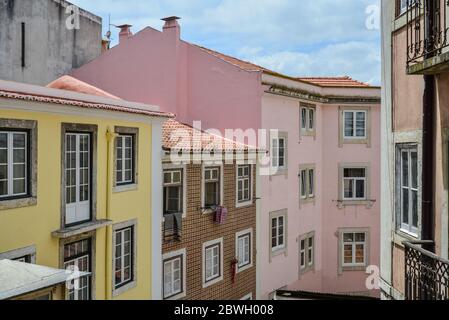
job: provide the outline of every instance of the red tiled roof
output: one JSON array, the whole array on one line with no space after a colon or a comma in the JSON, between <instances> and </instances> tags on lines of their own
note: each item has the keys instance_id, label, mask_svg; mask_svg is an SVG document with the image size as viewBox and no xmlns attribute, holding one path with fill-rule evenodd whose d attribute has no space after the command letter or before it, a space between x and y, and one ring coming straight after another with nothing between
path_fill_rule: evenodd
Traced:
<instances>
[{"instance_id":1,"label":"red tiled roof","mask_svg":"<svg viewBox=\"0 0 449 320\"><path fill-rule=\"evenodd\" d=\"M323 87L353 87L366 88L371 87L370 85L356 80L354 80L347 76L341 77L293 77L282 74L257 65L250 62L246 61L227 55L221 53L198 45L191 44L210 54L222 60L240 68L246 71L253 72L263 72L272 75L280 77L289 79L295 81L304 82L315 85Z\"/></svg>"},{"instance_id":2,"label":"red tiled roof","mask_svg":"<svg viewBox=\"0 0 449 320\"><path fill-rule=\"evenodd\" d=\"M174 114L156 111L141 109L133 107L128 107L120 105L109 104L70 99L54 96L38 95L40 94L18 92L6 90L2 90L0 87L0 97L4 98L38 102L72 106L85 108L92 109L97 109L111 111L128 113L156 117L173 118Z\"/></svg>"},{"instance_id":3,"label":"red tiled roof","mask_svg":"<svg viewBox=\"0 0 449 320\"><path fill-rule=\"evenodd\" d=\"M366 83L359 81L353 79L348 76L344 76L340 77L301 77L297 79L324 87L370 87L370 85Z\"/></svg>"},{"instance_id":4,"label":"red tiled roof","mask_svg":"<svg viewBox=\"0 0 449 320\"><path fill-rule=\"evenodd\" d=\"M103 97L107 98L116 99L120 99L120 98L100 89L82 81L67 75L66 75L59 78L47 85L48 88L51 88L71 91Z\"/></svg>"},{"instance_id":5,"label":"red tiled roof","mask_svg":"<svg viewBox=\"0 0 449 320\"><path fill-rule=\"evenodd\" d=\"M243 152L248 151L254 152L258 149L255 147L240 143L235 142L231 140L196 129L191 126L184 124L172 119L168 119L163 126L163 145L164 149L170 150L174 149L200 152L203 151L217 151L221 152L232 151L239 151Z\"/></svg>"}]
</instances>

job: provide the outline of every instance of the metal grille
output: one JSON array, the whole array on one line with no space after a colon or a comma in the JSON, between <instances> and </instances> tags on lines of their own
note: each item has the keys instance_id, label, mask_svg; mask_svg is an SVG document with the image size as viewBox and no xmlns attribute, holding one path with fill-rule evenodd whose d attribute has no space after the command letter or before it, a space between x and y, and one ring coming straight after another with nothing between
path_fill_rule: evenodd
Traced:
<instances>
[{"instance_id":1,"label":"metal grille","mask_svg":"<svg viewBox=\"0 0 449 320\"><path fill-rule=\"evenodd\" d=\"M426 58L440 54L444 48L449 47L449 43L448 34L449 36L448 22L446 16L447 8L449 5L449 0L407 0L406 14L407 20L407 62L408 66L416 63L422 60L422 58Z\"/></svg>"},{"instance_id":2,"label":"metal grille","mask_svg":"<svg viewBox=\"0 0 449 320\"><path fill-rule=\"evenodd\" d=\"M449 300L449 260L444 259L422 248L421 245L432 243L428 241L422 241L420 242L405 242L405 292L407 300Z\"/></svg>"}]
</instances>

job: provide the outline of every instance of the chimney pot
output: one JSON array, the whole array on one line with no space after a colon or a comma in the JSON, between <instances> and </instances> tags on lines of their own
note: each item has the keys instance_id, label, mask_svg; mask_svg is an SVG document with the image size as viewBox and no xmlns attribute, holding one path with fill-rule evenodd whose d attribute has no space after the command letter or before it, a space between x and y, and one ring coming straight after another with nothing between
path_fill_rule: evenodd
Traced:
<instances>
[{"instance_id":1,"label":"chimney pot","mask_svg":"<svg viewBox=\"0 0 449 320\"><path fill-rule=\"evenodd\" d=\"M163 32L168 34L178 40L180 39L180 26L177 20L181 19L180 17L174 16L164 18L160 20L165 21L165 25L163 27Z\"/></svg>"}]
</instances>

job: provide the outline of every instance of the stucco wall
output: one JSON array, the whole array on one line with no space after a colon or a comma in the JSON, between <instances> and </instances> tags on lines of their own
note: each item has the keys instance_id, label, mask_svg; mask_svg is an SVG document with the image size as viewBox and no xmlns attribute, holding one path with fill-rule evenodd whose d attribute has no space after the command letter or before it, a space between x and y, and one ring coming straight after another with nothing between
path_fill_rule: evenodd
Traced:
<instances>
[{"instance_id":1,"label":"stucco wall","mask_svg":"<svg viewBox=\"0 0 449 320\"><path fill-rule=\"evenodd\" d=\"M7 110L12 106L37 110L41 104L0 99L0 118L34 120L38 122L38 166L37 205L0 211L0 253L33 245L36 245L36 263L42 265L61 269L60 241L52 236L52 232L59 230L61 226L61 123L77 123L98 125L97 154L97 174L96 178L97 192L97 219L106 219L107 153L106 131L108 127L113 130L114 126L135 127L139 128L138 186L135 191L111 194L111 218L114 224L137 219L137 286L114 299L151 299L151 271L152 260L151 203L151 152L152 128L148 123L118 120L118 117L125 118L123 114L112 116L96 117L89 113L82 115L75 113L71 115L62 113L56 114ZM101 300L105 298L105 271L106 265L112 271L112 260L106 263L106 228L101 228L95 232L95 268L94 297ZM58 105L54 107L62 111L63 106Z\"/></svg>"},{"instance_id":2,"label":"stucco wall","mask_svg":"<svg viewBox=\"0 0 449 320\"><path fill-rule=\"evenodd\" d=\"M70 4L65 1L57 0L0 0L0 79L41 85L45 85L63 75L97 57L101 54L102 24L101 18L80 9L80 30L67 30L66 25L66 20L69 16L66 12L66 7ZM25 23L25 67L22 67L22 23Z\"/></svg>"}]
</instances>

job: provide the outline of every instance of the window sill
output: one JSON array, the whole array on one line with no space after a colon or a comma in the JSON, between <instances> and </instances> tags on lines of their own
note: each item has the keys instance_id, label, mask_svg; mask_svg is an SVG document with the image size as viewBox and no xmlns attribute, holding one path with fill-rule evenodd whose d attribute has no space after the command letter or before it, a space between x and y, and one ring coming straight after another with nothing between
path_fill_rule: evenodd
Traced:
<instances>
[{"instance_id":1,"label":"window sill","mask_svg":"<svg viewBox=\"0 0 449 320\"><path fill-rule=\"evenodd\" d=\"M251 264L249 264L240 268L238 266L237 270L237 274L245 271L252 268L253 266L252 262Z\"/></svg>"},{"instance_id":2,"label":"window sill","mask_svg":"<svg viewBox=\"0 0 449 320\"><path fill-rule=\"evenodd\" d=\"M341 267L341 271L344 272L349 272L362 271L366 271L366 265L362 265L364 266L345 266Z\"/></svg>"},{"instance_id":3,"label":"window sill","mask_svg":"<svg viewBox=\"0 0 449 320\"><path fill-rule=\"evenodd\" d=\"M274 258L282 255L287 256L287 252L286 248L281 248L283 249L278 249L274 251L272 250L270 254L270 263L273 258Z\"/></svg>"},{"instance_id":4,"label":"window sill","mask_svg":"<svg viewBox=\"0 0 449 320\"><path fill-rule=\"evenodd\" d=\"M342 144L343 145L367 145L369 148L369 139L365 138L356 138L352 139L344 138Z\"/></svg>"},{"instance_id":5,"label":"window sill","mask_svg":"<svg viewBox=\"0 0 449 320\"><path fill-rule=\"evenodd\" d=\"M203 283L203 289L209 287L218 283L222 281L223 281L223 276L222 274L219 278L212 280L211 280L208 282Z\"/></svg>"},{"instance_id":6,"label":"window sill","mask_svg":"<svg viewBox=\"0 0 449 320\"><path fill-rule=\"evenodd\" d=\"M254 204L252 200L249 200L249 201L239 203L237 202L236 204L236 208L243 208L252 206Z\"/></svg>"},{"instance_id":7,"label":"window sill","mask_svg":"<svg viewBox=\"0 0 449 320\"><path fill-rule=\"evenodd\" d=\"M128 291L137 287L137 280L133 280L133 281L116 289L113 289L112 295L114 296L112 297L116 297Z\"/></svg>"},{"instance_id":8,"label":"window sill","mask_svg":"<svg viewBox=\"0 0 449 320\"><path fill-rule=\"evenodd\" d=\"M312 204L315 205L316 203L316 198L314 197L312 198L301 198L300 201L300 205Z\"/></svg>"},{"instance_id":9,"label":"window sill","mask_svg":"<svg viewBox=\"0 0 449 320\"><path fill-rule=\"evenodd\" d=\"M279 168L280 169L275 168L271 168L270 172L270 176L272 177L281 176L288 176L288 169L284 168L283 169Z\"/></svg>"},{"instance_id":10,"label":"window sill","mask_svg":"<svg viewBox=\"0 0 449 320\"><path fill-rule=\"evenodd\" d=\"M3 210L8 210L12 209L28 207L37 205L37 197L30 197L28 198L23 198L11 200L0 201L0 211Z\"/></svg>"},{"instance_id":11,"label":"window sill","mask_svg":"<svg viewBox=\"0 0 449 320\"><path fill-rule=\"evenodd\" d=\"M415 241L420 240L420 237L416 235L410 233L400 229L397 229L394 234L394 238L393 240L394 244L401 248L405 248L403 242L410 241Z\"/></svg>"},{"instance_id":12,"label":"window sill","mask_svg":"<svg viewBox=\"0 0 449 320\"><path fill-rule=\"evenodd\" d=\"M174 301L179 300L186 297L186 292L182 292L178 294L174 295L176 296L167 297L169 298L164 298L165 301Z\"/></svg>"},{"instance_id":13,"label":"window sill","mask_svg":"<svg viewBox=\"0 0 449 320\"><path fill-rule=\"evenodd\" d=\"M65 239L89 232L94 231L101 228L112 225L114 221L108 220L96 220L98 221L94 221L85 223L71 227L65 228L52 232L52 236L59 239Z\"/></svg>"},{"instance_id":14,"label":"window sill","mask_svg":"<svg viewBox=\"0 0 449 320\"><path fill-rule=\"evenodd\" d=\"M316 137L316 131L302 130L301 131L301 136L304 137Z\"/></svg>"},{"instance_id":15,"label":"window sill","mask_svg":"<svg viewBox=\"0 0 449 320\"><path fill-rule=\"evenodd\" d=\"M338 200L338 208L341 209L342 209L349 206L364 206L368 209L371 209L376 201L377 200Z\"/></svg>"},{"instance_id":16,"label":"window sill","mask_svg":"<svg viewBox=\"0 0 449 320\"><path fill-rule=\"evenodd\" d=\"M120 193L125 192L134 191L138 190L138 184L128 184L130 185L125 185L115 186L113 189L113 193Z\"/></svg>"}]
</instances>

